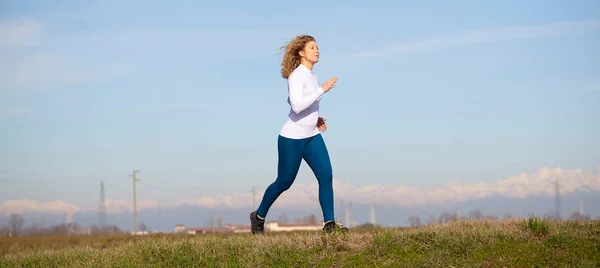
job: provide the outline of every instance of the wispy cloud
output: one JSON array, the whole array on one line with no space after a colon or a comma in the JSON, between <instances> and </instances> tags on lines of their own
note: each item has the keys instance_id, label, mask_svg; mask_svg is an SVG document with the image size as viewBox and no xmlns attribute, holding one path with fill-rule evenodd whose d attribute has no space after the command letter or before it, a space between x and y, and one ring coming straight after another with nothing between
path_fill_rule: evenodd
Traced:
<instances>
[{"instance_id":1,"label":"wispy cloud","mask_svg":"<svg viewBox=\"0 0 600 268\"><path fill-rule=\"evenodd\" d=\"M452 182L435 188L395 185L372 185L363 187L353 184L344 182L340 179L335 179L334 184L336 199L351 200L355 203L371 203L403 206L406 207L428 205L443 205L498 196L513 198L524 198L543 195L554 196L553 181L558 180L561 186L561 194L567 194L577 191L587 192L592 191L600 191L600 165L591 170L566 170L559 168L552 169L544 167L530 174L519 174L502 180L463 184ZM168 203L160 203L155 200L137 200L139 210L158 207L174 207L182 205L194 205L206 207L229 207L248 208L252 202L252 194L218 194L189 199L175 201ZM62 201L57 201L46 203L39 203L33 200L13 200L0 203L0 212L6 213L13 212L41 211L58 212L65 212L69 209L74 209L78 211L91 211L96 210L98 206L82 207L66 203ZM297 207L318 206L318 184L296 184L282 195L272 207ZM116 200L108 199L107 204L109 213L132 212L132 202L128 200Z\"/></svg>"},{"instance_id":2,"label":"wispy cloud","mask_svg":"<svg viewBox=\"0 0 600 268\"><path fill-rule=\"evenodd\" d=\"M33 113L34 110L30 108L18 107L7 107L3 108L0 108L0 118L10 117L17 116L25 115Z\"/></svg>"},{"instance_id":3,"label":"wispy cloud","mask_svg":"<svg viewBox=\"0 0 600 268\"><path fill-rule=\"evenodd\" d=\"M184 111L195 110L204 110L214 108L224 103L223 101L218 99L200 100L193 100L188 100L166 101L161 103L147 104L143 104L130 108L125 107L119 108L110 107L110 109L100 109L95 113L111 116L121 116L127 114L161 114L175 112L175 113Z\"/></svg>"},{"instance_id":4,"label":"wispy cloud","mask_svg":"<svg viewBox=\"0 0 600 268\"><path fill-rule=\"evenodd\" d=\"M38 40L39 34L41 30L41 26L37 21L27 18L15 18L8 20L0 20L0 48L5 47L16 47L27 46L35 44Z\"/></svg>"},{"instance_id":5,"label":"wispy cloud","mask_svg":"<svg viewBox=\"0 0 600 268\"><path fill-rule=\"evenodd\" d=\"M594 81L596 82L592 82L588 83L587 89L588 87L589 91L594 92L600 92L600 81Z\"/></svg>"},{"instance_id":6,"label":"wispy cloud","mask_svg":"<svg viewBox=\"0 0 600 268\"><path fill-rule=\"evenodd\" d=\"M96 66L85 63L82 59L69 54L69 48L55 44L57 40L61 40L61 36L51 35L44 32L45 28L36 20L29 18L0 19L0 95L27 90L40 90L93 81L104 81L123 76L129 71L130 66L118 63ZM19 50L17 48L29 47L35 46L31 49ZM71 44L74 48L83 44Z\"/></svg>"},{"instance_id":7,"label":"wispy cloud","mask_svg":"<svg viewBox=\"0 0 600 268\"><path fill-rule=\"evenodd\" d=\"M196 109L205 109L218 106L224 102L217 100L213 99L211 100L204 100L179 102L175 102L160 104L144 106L139 106L141 107L134 108L133 112L140 113L155 113L175 111L180 111Z\"/></svg>"},{"instance_id":8,"label":"wispy cloud","mask_svg":"<svg viewBox=\"0 0 600 268\"><path fill-rule=\"evenodd\" d=\"M129 70L127 66L121 66L89 67L71 60L66 57L55 54L43 52L37 52L24 55L18 60L12 61L4 64L0 64L0 94L5 93L28 90L49 89L57 87L95 81L104 81L122 76Z\"/></svg>"},{"instance_id":9,"label":"wispy cloud","mask_svg":"<svg viewBox=\"0 0 600 268\"><path fill-rule=\"evenodd\" d=\"M378 58L404 54L408 54L431 50L440 49L455 46L516 40L539 38L589 32L600 30L600 20L587 20L583 21L560 22L542 25L534 25L494 28L478 30L468 31L452 35L444 36L418 41L410 42L394 46L351 54L342 58L348 60L354 60Z\"/></svg>"},{"instance_id":10,"label":"wispy cloud","mask_svg":"<svg viewBox=\"0 0 600 268\"><path fill-rule=\"evenodd\" d=\"M0 213L7 214L17 213L34 212L57 213L75 212L81 209L79 206L67 203L59 200L50 202L39 202L35 200L27 200L23 199L21 200L10 200L0 203Z\"/></svg>"},{"instance_id":11,"label":"wispy cloud","mask_svg":"<svg viewBox=\"0 0 600 268\"><path fill-rule=\"evenodd\" d=\"M189 71L189 65L194 65L193 69L199 73L212 67L194 64L199 60L213 60L219 64L226 64L244 59L254 60L265 55L260 50L271 53L274 48L276 52L278 47L264 44L276 44L280 41L278 36L283 32L263 29L248 30L193 28L178 27L166 28L134 28L100 29L92 31L66 31L51 24L46 25L30 18L9 18L0 20L0 77L0 95L25 91L54 89L62 86L87 84L99 82L109 82L121 78L146 80L149 72L156 72L156 62L161 62L160 66L172 72L178 67L185 72ZM238 40L261 40L248 43L241 47ZM32 49L12 49L36 44ZM10 53L2 52L11 48Z\"/></svg>"}]
</instances>

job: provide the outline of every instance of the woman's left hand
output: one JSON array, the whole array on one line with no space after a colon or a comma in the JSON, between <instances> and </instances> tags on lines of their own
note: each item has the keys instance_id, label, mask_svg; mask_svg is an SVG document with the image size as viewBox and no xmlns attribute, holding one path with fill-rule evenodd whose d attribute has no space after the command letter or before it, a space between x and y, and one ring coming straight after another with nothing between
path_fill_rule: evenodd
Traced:
<instances>
[{"instance_id":1,"label":"woman's left hand","mask_svg":"<svg viewBox=\"0 0 600 268\"><path fill-rule=\"evenodd\" d=\"M318 120L317 125L318 129L322 132L326 131L327 127L326 122L325 124L326 119L321 117L319 117Z\"/></svg>"}]
</instances>

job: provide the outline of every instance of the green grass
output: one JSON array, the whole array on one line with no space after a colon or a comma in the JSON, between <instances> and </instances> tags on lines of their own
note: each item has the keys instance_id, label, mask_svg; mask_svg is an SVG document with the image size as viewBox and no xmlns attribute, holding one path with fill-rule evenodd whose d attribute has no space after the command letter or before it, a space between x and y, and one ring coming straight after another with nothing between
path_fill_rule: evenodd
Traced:
<instances>
[{"instance_id":1,"label":"green grass","mask_svg":"<svg viewBox=\"0 0 600 268\"><path fill-rule=\"evenodd\" d=\"M579 222L559 221L545 221L535 218L522 220L498 221L461 221L416 228L385 228L370 230L351 230L349 234L327 235L317 232L293 233L268 233L263 237L254 237L249 234L211 235L168 235L97 237L57 237L0 239L0 267L262 267L468 267L563 267L567 266L586 267L600 267L600 221Z\"/></svg>"}]
</instances>

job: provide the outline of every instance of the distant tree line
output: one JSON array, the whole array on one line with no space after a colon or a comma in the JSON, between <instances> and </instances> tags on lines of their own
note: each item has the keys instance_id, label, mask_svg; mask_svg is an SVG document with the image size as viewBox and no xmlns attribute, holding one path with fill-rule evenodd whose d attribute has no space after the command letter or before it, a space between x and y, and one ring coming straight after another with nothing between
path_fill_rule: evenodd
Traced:
<instances>
[{"instance_id":1,"label":"distant tree line","mask_svg":"<svg viewBox=\"0 0 600 268\"><path fill-rule=\"evenodd\" d=\"M469 211L465 216L457 212L443 212L438 216L429 216L425 221L416 215L409 215L407 222L410 227L416 227L426 225L438 224L460 220L497 220L514 218L511 213L505 213L501 218L493 215L486 215L479 209L474 209ZM295 218L291 223L314 224L318 221L314 214L309 215ZM582 221L591 220L590 215L585 214L581 214L578 212L572 212L566 220ZM363 229L381 228L381 225L369 223L364 223L355 226L352 228ZM278 223L290 223L288 217L284 212L278 216ZM555 219L554 213L548 212L541 218L548 219ZM599 216L596 220L600 220Z\"/></svg>"},{"instance_id":2,"label":"distant tree line","mask_svg":"<svg viewBox=\"0 0 600 268\"><path fill-rule=\"evenodd\" d=\"M437 217L431 216L427 219L426 224L429 225L468 219L475 220L480 220L484 219L491 220L498 220L501 218L491 215L483 215L482 211L478 209L475 209L468 212L466 216L463 216L457 212L455 213L443 212ZM573 212L564 220L578 221L582 221L591 220L590 215L586 214L582 214L578 212ZM425 223L416 215L412 215L408 217L408 222L409 226L414 227L421 226ZM547 213L542 217L545 219L556 219L556 216L552 213ZM503 217L503 219L508 219L513 218L510 213L506 213ZM600 217L597 219L600 220Z\"/></svg>"},{"instance_id":3,"label":"distant tree line","mask_svg":"<svg viewBox=\"0 0 600 268\"><path fill-rule=\"evenodd\" d=\"M42 226L36 223L26 226L24 218L19 214L10 214L10 216L7 224L0 227L0 237L38 236L54 236L77 235L104 235L123 234L128 232L123 230L114 225L110 225L102 227L94 225L89 228L82 228L78 223L65 223L49 226Z\"/></svg>"},{"instance_id":4,"label":"distant tree line","mask_svg":"<svg viewBox=\"0 0 600 268\"><path fill-rule=\"evenodd\" d=\"M8 223L0 226L0 237L35 236L53 236L76 235L103 235L126 234L130 231L119 229L116 225L101 226L93 225L88 228L82 228L78 223L64 223L46 227L35 223L26 227L24 218L19 214L10 214ZM431 216L425 221L415 214L408 217L408 226L415 227L425 225L437 224L459 220L469 219L474 220L486 219L491 220L498 220L498 217L490 215L484 215L480 209L470 210L465 217L458 213L443 212L437 217ZM317 217L313 214L295 218L292 223L317 224ZM577 212L572 212L566 220L583 221L591 220L590 215ZM381 226L369 223L365 223L354 227L357 228L377 228ZM285 213L278 217L279 223L290 223ZM139 231L146 231L150 228L143 222L139 224ZM557 219L553 213L546 213L542 218L549 219ZM507 219L512 218L511 213L506 213L502 219ZM600 220L600 217L596 219Z\"/></svg>"}]
</instances>

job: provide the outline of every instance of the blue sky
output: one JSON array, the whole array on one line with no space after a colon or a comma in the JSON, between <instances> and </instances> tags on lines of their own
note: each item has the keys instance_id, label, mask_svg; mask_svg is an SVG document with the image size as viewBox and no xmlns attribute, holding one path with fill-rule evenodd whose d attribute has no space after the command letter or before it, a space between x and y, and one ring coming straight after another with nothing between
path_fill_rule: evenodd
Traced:
<instances>
[{"instance_id":1,"label":"blue sky","mask_svg":"<svg viewBox=\"0 0 600 268\"><path fill-rule=\"evenodd\" d=\"M600 5L599 1L508 1L484 3L480 1L381 1L366 6L364 1L323 2L307 1L301 3L230 1L180 1L171 4L145 1L3 1L0 8L0 173L0 201L28 199L44 202L59 200L72 204L97 204L100 180L104 180L110 199L130 200L131 182L127 175L134 169L141 169L137 198L170 202L219 194L248 194L255 184L262 192L276 177L276 136L288 113L286 85L279 73L279 47L295 35L307 33L316 37L321 50L321 61L314 67L322 82L333 76L340 78L335 88L321 100L321 112L330 127L324 135L331 154L336 179L360 187L384 185L442 188L449 180L467 185L504 179L523 173L534 173L541 167L591 170L600 164ZM304 163L296 183L310 184L316 181Z\"/></svg>"}]
</instances>

